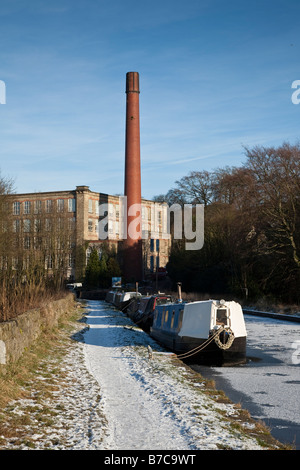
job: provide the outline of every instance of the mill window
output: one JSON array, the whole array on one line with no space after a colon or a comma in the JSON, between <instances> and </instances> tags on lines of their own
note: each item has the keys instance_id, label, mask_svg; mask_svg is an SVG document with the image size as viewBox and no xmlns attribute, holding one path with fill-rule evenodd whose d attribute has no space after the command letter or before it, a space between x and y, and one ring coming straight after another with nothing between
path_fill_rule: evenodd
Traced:
<instances>
[{"instance_id":1,"label":"mill window","mask_svg":"<svg viewBox=\"0 0 300 470\"><path fill-rule=\"evenodd\" d=\"M13 203L13 215L20 215L20 203L21 202L17 201Z\"/></svg>"},{"instance_id":2,"label":"mill window","mask_svg":"<svg viewBox=\"0 0 300 470\"><path fill-rule=\"evenodd\" d=\"M30 214L31 204L31 202L29 201L25 201L24 206L24 214Z\"/></svg>"}]
</instances>

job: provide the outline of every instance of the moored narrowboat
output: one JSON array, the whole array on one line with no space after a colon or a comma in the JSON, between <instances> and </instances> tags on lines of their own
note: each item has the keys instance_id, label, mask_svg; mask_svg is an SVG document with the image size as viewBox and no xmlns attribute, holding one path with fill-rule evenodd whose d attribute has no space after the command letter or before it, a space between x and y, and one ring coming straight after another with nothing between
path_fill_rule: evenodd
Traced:
<instances>
[{"instance_id":1,"label":"moored narrowboat","mask_svg":"<svg viewBox=\"0 0 300 470\"><path fill-rule=\"evenodd\" d=\"M125 311L127 307L133 299L141 297L141 293L134 291L132 292L121 292L117 293L115 297L113 302L114 306L120 310Z\"/></svg>"},{"instance_id":2,"label":"moored narrowboat","mask_svg":"<svg viewBox=\"0 0 300 470\"><path fill-rule=\"evenodd\" d=\"M150 335L163 345L177 354L181 358L190 362L220 366L241 364L246 362L246 329L241 305L233 301L213 300L192 302L180 302L155 306L153 325L150 329Z\"/></svg>"},{"instance_id":3,"label":"moored narrowboat","mask_svg":"<svg viewBox=\"0 0 300 470\"><path fill-rule=\"evenodd\" d=\"M124 310L129 317L141 328L148 332L150 331L150 326L152 326L154 314L155 307L158 305L172 302L172 297L167 294L158 293L158 294L149 295L145 296L133 297L129 303Z\"/></svg>"},{"instance_id":4,"label":"moored narrowboat","mask_svg":"<svg viewBox=\"0 0 300 470\"><path fill-rule=\"evenodd\" d=\"M137 297L133 297L127 306L125 310L125 312L134 322L141 302L145 297L139 296Z\"/></svg>"},{"instance_id":5,"label":"moored narrowboat","mask_svg":"<svg viewBox=\"0 0 300 470\"><path fill-rule=\"evenodd\" d=\"M118 287L119 288L112 288L106 295L105 301L113 305L120 310L125 311L128 306L129 305L134 301L141 298L141 294L140 293L135 291L133 292L125 292Z\"/></svg>"},{"instance_id":6,"label":"moored narrowboat","mask_svg":"<svg viewBox=\"0 0 300 470\"><path fill-rule=\"evenodd\" d=\"M169 304L172 302L172 298L170 295L162 294L156 294L149 297L145 297L141 299L138 307L135 313L134 320L144 331L149 332L152 325L154 317L154 313L156 306L164 304Z\"/></svg>"}]
</instances>

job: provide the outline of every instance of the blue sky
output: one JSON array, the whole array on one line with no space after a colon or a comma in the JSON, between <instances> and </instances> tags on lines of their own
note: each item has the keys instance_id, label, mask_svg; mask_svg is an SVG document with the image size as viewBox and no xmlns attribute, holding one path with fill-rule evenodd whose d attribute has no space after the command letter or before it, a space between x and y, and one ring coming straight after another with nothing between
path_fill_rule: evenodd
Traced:
<instances>
[{"instance_id":1,"label":"blue sky","mask_svg":"<svg viewBox=\"0 0 300 470\"><path fill-rule=\"evenodd\" d=\"M6 104L0 104L0 170L3 177L13 178L16 192L51 191L71 189L78 185L88 185L92 190L112 194L123 194L125 134L125 80L127 71L138 71L140 75L140 107L142 178L142 194L146 199L167 192L177 180L191 171L211 170L221 167L242 165L245 160L243 147L279 145L285 141L295 143L299 140L300 120L300 106L292 103L292 82L300 79L300 0L235 0L125 0L25 0L0 0L0 79L6 83Z\"/></svg>"}]
</instances>

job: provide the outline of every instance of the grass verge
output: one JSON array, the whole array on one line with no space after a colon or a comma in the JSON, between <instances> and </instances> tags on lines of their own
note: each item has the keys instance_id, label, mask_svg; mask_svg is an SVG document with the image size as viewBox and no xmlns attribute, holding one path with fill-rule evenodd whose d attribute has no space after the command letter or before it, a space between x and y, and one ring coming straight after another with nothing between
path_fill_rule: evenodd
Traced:
<instances>
[{"instance_id":1,"label":"grass verge","mask_svg":"<svg viewBox=\"0 0 300 470\"><path fill-rule=\"evenodd\" d=\"M42 448L53 448L57 446L64 447L63 439L58 431L59 438L47 436L47 429L53 426L60 416L64 415L62 427L71 425L72 416L66 415L65 403L60 397L68 392L72 387L72 381L78 381L76 377L71 377L63 363L64 359L69 352L70 346L76 342L71 338L74 334L78 335L82 329L82 311L79 306L61 318L57 327L43 332L31 347L27 349L19 360L2 368L0 372L0 449L30 449L41 448L39 440L46 440Z\"/></svg>"}]
</instances>

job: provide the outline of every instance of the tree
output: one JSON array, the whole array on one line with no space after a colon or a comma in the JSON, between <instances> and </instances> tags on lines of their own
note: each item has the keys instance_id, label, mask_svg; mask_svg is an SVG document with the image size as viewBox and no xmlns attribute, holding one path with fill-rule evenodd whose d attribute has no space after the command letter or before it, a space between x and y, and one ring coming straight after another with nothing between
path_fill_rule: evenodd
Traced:
<instances>
[{"instance_id":1,"label":"tree","mask_svg":"<svg viewBox=\"0 0 300 470\"><path fill-rule=\"evenodd\" d=\"M286 143L277 148L256 146L252 149L245 149L247 158L245 168L250 170L254 178L256 217L254 221L251 240L254 274L260 281L262 290L273 295L283 301L293 302L300 302L299 288L300 280L300 238L299 234L300 224L300 146Z\"/></svg>"},{"instance_id":2,"label":"tree","mask_svg":"<svg viewBox=\"0 0 300 470\"><path fill-rule=\"evenodd\" d=\"M119 264L117 260L117 255L114 249L109 248L109 246L105 243L101 243L101 251L99 251L94 247L91 252L86 269L85 277L84 282L88 287L93 288L107 288L111 286L112 277L117 277L121 276L121 270Z\"/></svg>"},{"instance_id":3,"label":"tree","mask_svg":"<svg viewBox=\"0 0 300 470\"><path fill-rule=\"evenodd\" d=\"M99 287L100 275L101 269L99 255L97 248L93 248L90 254L90 256L87 264L85 276L85 284L92 288Z\"/></svg>"},{"instance_id":4,"label":"tree","mask_svg":"<svg viewBox=\"0 0 300 470\"><path fill-rule=\"evenodd\" d=\"M12 278L13 276L13 262L14 248L11 230L12 221L9 200L9 196L12 192L13 188L13 184L11 180L0 176L0 321L4 321L9 319L11 302L10 294L13 292L15 285Z\"/></svg>"},{"instance_id":5,"label":"tree","mask_svg":"<svg viewBox=\"0 0 300 470\"><path fill-rule=\"evenodd\" d=\"M176 181L177 187L181 194L184 195L184 199L188 202L194 204L203 204L206 206L212 201L213 193L212 177L212 173L205 171L191 171L188 175L183 177L178 181Z\"/></svg>"},{"instance_id":6,"label":"tree","mask_svg":"<svg viewBox=\"0 0 300 470\"><path fill-rule=\"evenodd\" d=\"M300 247L299 243L300 213L300 148L299 144L294 146L284 143L282 146L276 149L272 147L267 148L263 147L256 147L252 150L246 149L246 153L248 160L246 165L252 172L255 178L256 187L257 201L260 212L266 219L266 223L264 229L265 240L264 247L265 252L271 255L278 254L291 261L291 266L298 270L300 269Z\"/></svg>"},{"instance_id":7,"label":"tree","mask_svg":"<svg viewBox=\"0 0 300 470\"><path fill-rule=\"evenodd\" d=\"M183 243L173 243L168 270L173 282L182 281L186 290L211 291L222 290L239 296L248 290L250 297L271 296L284 302L300 302L299 286L300 282L300 144L292 145L285 143L279 147L255 147L251 149L245 149L247 160L242 167L232 167L219 168L211 172L192 172L175 183L178 185L167 193L175 197L180 195L181 201L205 204L204 245L199 252L185 252Z\"/></svg>"}]
</instances>

